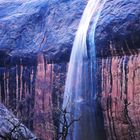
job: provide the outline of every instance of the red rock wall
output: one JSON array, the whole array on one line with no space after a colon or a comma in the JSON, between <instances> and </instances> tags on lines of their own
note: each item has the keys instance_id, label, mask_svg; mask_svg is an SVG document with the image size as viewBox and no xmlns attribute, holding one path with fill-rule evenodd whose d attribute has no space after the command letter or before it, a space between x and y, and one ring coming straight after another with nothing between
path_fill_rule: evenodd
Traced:
<instances>
[{"instance_id":1,"label":"red rock wall","mask_svg":"<svg viewBox=\"0 0 140 140\"><path fill-rule=\"evenodd\" d=\"M52 88L51 85L52 87L51 81L52 83L52 74L53 76L52 69L53 65L52 64L46 65L44 63L44 59L40 57L39 60L39 62L37 66L37 71L35 85L36 83L35 94L35 99L34 116L35 120L34 121L34 130L36 134L40 137L45 140L52 140L53 134L53 129L50 125L52 124L53 126L52 117L52 112L51 114L52 106L52 96L51 92Z\"/></svg>"},{"instance_id":2,"label":"red rock wall","mask_svg":"<svg viewBox=\"0 0 140 140\"><path fill-rule=\"evenodd\" d=\"M0 101L13 110L18 117L23 120L24 124L34 131L36 135L44 140L52 140L56 135L55 127L58 127L58 123L55 119L55 117L60 117L54 112L53 108L59 108L61 107L67 69L67 63L53 64L48 64L43 55L39 55L36 63L31 66L22 64L14 66L0 68ZM140 108L140 60L140 55L133 55L129 56L125 56L119 57L119 56L103 59L97 58L98 65L97 76L97 88L98 94L101 100L101 105L103 113L105 130L108 140L139 140L140 136Z\"/></svg>"},{"instance_id":3,"label":"red rock wall","mask_svg":"<svg viewBox=\"0 0 140 140\"><path fill-rule=\"evenodd\" d=\"M101 86L102 92L101 90L102 96L101 101L102 105L102 109L104 114L104 121L108 140L139 140L140 136L140 105L140 55L136 55L132 56L129 56L115 57L103 59L98 60L101 62L100 68L101 67Z\"/></svg>"},{"instance_id":4,"label":"red rock wall","mask_svg":"<svg viewBox=\"0 0 140 140\"><path fill-rule=\"evenodd\" d=\"M36 83L35 81L36 86L35 91L35 105L34 109L35 111L34 116L35 118L34 123L33 127L34 126L35 133L44 140L52 140L56 135L56 133L54 127L57 127L57 124L55 124L54 119L55 115L53 111L54 108L56 107L61 108L62 98L62 97L64 90L64 85L66 73L66 69L67 65L65 64L46 64L44 57L42 55L38 57L38 61L36 79Z\"/></svg>"},{"instance_id":5,"label":"red rock wall","mask_svg":"<svg viewBox=\"0 0 140 140\"><path fill-rule=\"evenodd\" d=\"M25 65L21 64L14 66L7 67L7 66L0 68L0 102L4 103L9 109L13 111L16 116L21 119L26 126L32 130L33 130L36 135L40 138L44 140L52 140L56 135L56 131L53 129L58 126L57 122L55 122L54 118L60 116L56 116L55 112L53 112L54 107L55 108L60 108L62 103L62 96L64 92L64 88L67 68L67 64L63 63L57 64L48 64L43 55L39 55L37 59L36 63L32 64L32 66L30 65Z\"/></svg>"}]
</instances>

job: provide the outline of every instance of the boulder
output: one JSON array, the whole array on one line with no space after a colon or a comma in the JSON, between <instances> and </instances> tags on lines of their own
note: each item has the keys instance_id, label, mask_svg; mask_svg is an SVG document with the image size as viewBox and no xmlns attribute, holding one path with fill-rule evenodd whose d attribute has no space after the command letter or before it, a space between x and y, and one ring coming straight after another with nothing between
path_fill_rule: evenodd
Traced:
<instances>
[{"instance_id":1,"label":"boulder","mask_svg":"<svg viewBox=\"0 0 140 140\"><path fill-rule=\"evenodd\" d=\"M21 140L37 140L36 136L25 126L16 118L15 117L4 105L0 103L0 127L1 125L0 130L0 140L8 139Z\"/></svg>"}]
</instances>

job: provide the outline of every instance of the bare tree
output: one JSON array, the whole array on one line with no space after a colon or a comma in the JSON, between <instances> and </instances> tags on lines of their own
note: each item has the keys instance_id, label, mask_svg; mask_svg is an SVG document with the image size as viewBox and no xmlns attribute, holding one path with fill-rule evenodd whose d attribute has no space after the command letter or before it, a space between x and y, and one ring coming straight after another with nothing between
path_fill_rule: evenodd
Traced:
<instances>
[{"instance_id":1,"label":"bare tree","mask_svg":"<svg viewBox=\"0 0 140 140\"><path fill-rule=\"evenodd\" d=\"M66 140L67 136L70 135L70 131L74 123L78 122L78 120L79 122L81 117L75 118L73 117L72 112L69 112L67 108L68 107L66 107L62 109L58 108L53 108L51 112L47 114L49 114L49 117L52 111L55 115L53 118L53 121L58 123L60 125L57 125L51 121L48 125L48 126L52 126L50 127L52 128L48 127L47 130L48 131L53 133L56 140ZM50 121L49 119L48 121Z\"/></svg>"},{"instance_id":2,"label":"bare tree","mask_svg":"<svg viewBox=\"0 0 140 140\"><path fill-rule=\"evenodd\" d=\"M69 119L69 115L72 115L70 114L72 113L67 111L67 107L65 108L60 110L61 114L61 119L60 117L59 123L61 124L61 128L59 133L58 134L58 139L65 140L66 140L67 137L69 133L69 131L71 127L75 122L80 121L80 117L77 119L73 119L75 118L71 119L71 122Z\"/></svg>"},{"instance_id":3,"label":"bare tree","mask_svg":"<svg viewBox=\"0 0 140 140\"><path fill-rule=\"evenodd\" d=\"M9 125L11 126L11 129L3 134L0 134L0 139L5 140L19 140L19 136L20 138L20 139L24 140L27 139L25 140L33 139L31 140L36 140L38 139L34 137L29 131L26 127L26 126L23 125L22 122L17 120L15 122L15 118L9 118L5 118L5 120L8 124ZM14 121L12 120L14 119Z\"/></svg>"}]
</instances>

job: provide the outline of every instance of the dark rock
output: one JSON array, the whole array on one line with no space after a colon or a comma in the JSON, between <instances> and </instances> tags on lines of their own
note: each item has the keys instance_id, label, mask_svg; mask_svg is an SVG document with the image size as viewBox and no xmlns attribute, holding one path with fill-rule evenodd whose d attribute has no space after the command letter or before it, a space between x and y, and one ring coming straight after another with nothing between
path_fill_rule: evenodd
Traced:
<instances>
[{"instance_id":1,"label":"dark rock","mask_svg":"<svg viewBox=\"0 0 140 140\"><path fill-rule=\"evenodd\" d=\"M1 12L0 17L0 39L1 37L0 46L0 52L4 52L6 55L6 57L1 54L1 60L13 57L16 58L29 56L35 54L35 55L41 52L43 52L47 60L51 62L69 61L69 58L76 31L84 8L87 2L86 0L70 0L66 1L62 0L55 0L51 1L47 0L35 1L32 0L28 1L16 1L12 2L9 0L0 2L0 8ZM112 55L119 55L137 53L140 45L139 43L140 35L140 18L140 4L139 0L107 0L102 11L100 18L97 25L95 38L97 49L97 57L104 57ZM92 30L89 31L92 32Z\"/></svg>"},{"instance_id":2,"label":"dark rock","mask_svg":"<svg viewBox=\"0 0 140 140\"><path fill-rule=\"evenodd\" d=\"M107 0L106 4L105 4L98 22L96 30L95 38L97 49L97 56L101 57L105 57L113 55L120 55L136 53L139 51L140 43L140 1L138 0Z\"/></svg>"},{"instance_id":3,"label":"dark rock","mask_svg":"<svg viewBox=\"0 0 140 140\"><path fill-rule=\"evenodd\" d=\"M30 0L32 1L14 1L16 2L6 1L0 2L0 8L1 12L0 17L0 39L1 37L0 46L0 51L5 51L8 56L13 57L18 56L23 57L38 53L43 51L48 59L53 61L54 60L59 61L63 59L68 62L76 30L84 8L87 1L76 0L72 1L72 0L65 1L61 0L55 0L51 1L47 0L36 1Z\"/></svg>"},{"instance_id":4,"label":"dark rock","mask_svg":"<svg viewBox=\"0 0 140 140\"><path fill-rule=\"evenodd\" d=\"M7 139L5 138L9 139L7 138L18 140L26 140L24 139L33 140L37 140L37 139L27 127L26 127L17 119L15 117L11 112L7 110L5 106L0 103L0 127L1 125L0 130L0 140L3 140L4 138Z\"/></svg>"}]
</instances>

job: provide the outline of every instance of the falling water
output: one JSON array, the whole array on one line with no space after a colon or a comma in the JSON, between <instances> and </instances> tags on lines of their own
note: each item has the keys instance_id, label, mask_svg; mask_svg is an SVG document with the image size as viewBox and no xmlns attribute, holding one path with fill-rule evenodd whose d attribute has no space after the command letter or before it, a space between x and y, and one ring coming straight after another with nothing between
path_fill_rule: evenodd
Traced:
<instances>
[{"instance_id":1,"label":"falling water","mask_svg":"<svg viewBox=\"0 0 140 140\"><path fill-rule=\"evenodd\" d=\"M67 107L67 110L70 112L69 123L74 119L78 119L80 116L80 121L74 123L70 130L67 140L97 140L97 138L95 132L96 127L95 112L96 87L95 75L96 71L96 54L94 40L95 28L100 14L103 6L105 2L105 0L89 0L89 1L85 9L82 17L80 23L79 28L76 35L71 55L68 72L66 81L64 97L63 105L63 109ZM90 44L91 48L87 49L86 38L87 40L87 34L90 23L92 16L94 22L92 26L92 34L90 34L90 37L92 37L92 43Z\"/></svg>"}]
</instances>

